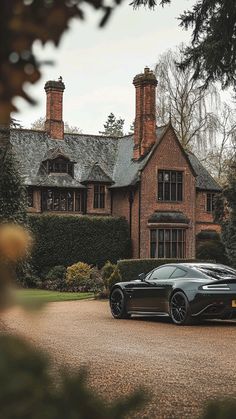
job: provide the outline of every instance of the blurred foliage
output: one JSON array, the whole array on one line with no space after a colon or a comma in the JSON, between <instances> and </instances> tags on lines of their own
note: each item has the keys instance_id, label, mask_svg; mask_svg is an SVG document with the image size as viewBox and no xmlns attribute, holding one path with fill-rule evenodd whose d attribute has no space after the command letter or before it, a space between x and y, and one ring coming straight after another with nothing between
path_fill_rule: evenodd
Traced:
<instances>
[{"instance_id":1,"label":"blurred foliage","mask_svg":"<svg viewBox=\"0 0 236 419\"><path fill-rule=\"evenodd\" d=\"M103 419L118 419L125 418L130 411L135 410L140 407L144 400L144 396L142 391L138 391L131 395L110 404L107 403L100 398L88 387L87 383L85 370L82 369L76 372L65 369L61 372L57 378L52 375L50 362L46 355L37 350L28 343L17 337L11 336L0 336L0 384L1 388L0 397L0 404L1 418L8 419Z\"/></svg>"},{"instance_id":2,"label":"blurred foliage","mask_svg":"<svg viewBox=\"0 0 236 419\"><path fill-rule=\"evenodd\" d=\"M23 86L25 82L34 83L41 77L41 64L34 55L32 47L35 40L39 40L44 44L48 41L52 41L57 47L59 43L62 35L68 28L69 23L72 18L84 19L84 7L88 4L97 10L102 11L102 19L99 26L104 26L113 9L122 0L114 0L113 6L108 6L105 0L1 0L0 5L0 105L1 112L0 117L0 124L9 124L10 120L10 112L17 110L12 102L15 96L19 96L25 99L30 103L34 103L33 99L27 95Z\"/></svg>"},{"instance_id":3,"label":"blurred foliage","mask_svg":"<svg viewBox=\"0 0 236 419\"><path fill-rule=\"evenodd\" d=\"M204 413L201 418L202 419L235 419L236 415L236 400L234 399L224 399L226 400L214 401L210 402L207 406Z\"/></svg>"},{"instance_id":4,"label":"blurred foliage","mask_svg":"<svg viewBox=\"0 0 236 419\"><path fill-rule=\"evenodd\" d=\"M23 183L23 180L20 174L19 165L17 161L16 157L10 145L1 153L0 159L0 222L16 222L22 224L26 222L27 213L26 209L27 205L26 200L26 189Z\"/></svg>"},{"instance_id":5,"label":"blurred foliage","mask_svg":"<svg viewBox=\"0 0 236 419\"><path fill-rule=\"evenodd\" d=\"M209 83L217 81L221 83L222 89L232 85L236 93L236 0L195 0L191 10L185 11L179 18L181 28L192 30L190 46L184 48L185 58L180 65L181 70L190 67L194 68L193 80L201 79L204 87L208 87ZM143 5L153 8L158 4L164 5L174 2L173 0L133 0L132 5L136 8Z\"/></svg>"}]
</instances>

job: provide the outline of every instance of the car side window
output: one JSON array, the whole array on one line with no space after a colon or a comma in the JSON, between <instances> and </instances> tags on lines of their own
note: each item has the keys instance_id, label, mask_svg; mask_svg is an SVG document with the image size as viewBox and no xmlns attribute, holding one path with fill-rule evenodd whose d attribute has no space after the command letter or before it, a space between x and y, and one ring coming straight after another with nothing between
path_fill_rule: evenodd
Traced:
<instances>
[{"instance_id":1,"label":"car side window","mask_svg":"<svg viewBox=\"0 0 236 419\"><path fill-rule=\"evenodd\" d=\"M170 266L166 266L159 268L153 271L151 275L148 279L149 281L156 280L169 279L172 274L175 271L176 267Z\"/></svg>"},{"instance_id":2,"label":"car side window","mask_svg":"<svg viewBox=\"0 0 236 419\"><path fill-rule=\"evenodd\" d=\"M185 277L187 275L187 271L184 270L180 268L176 268L174 272L172 274L170 278L172 279L173 278L178 278Z\"/></svg>"}]
</instances>

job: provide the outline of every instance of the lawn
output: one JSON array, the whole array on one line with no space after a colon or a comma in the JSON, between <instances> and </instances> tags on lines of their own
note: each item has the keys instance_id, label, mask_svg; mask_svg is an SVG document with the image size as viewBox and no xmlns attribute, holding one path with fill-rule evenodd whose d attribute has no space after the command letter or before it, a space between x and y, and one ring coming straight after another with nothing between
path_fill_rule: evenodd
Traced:
<instances>
[{"instance_id":1,"label":"lawn","mask_svg":"<svg viewBox=\"0 0 236 419\"><path fill-rule=\"evenodd\" d=\"M43 290L33 289L24 289L20 290L17 290L17 299L18 299L25 302L32 302L36 301L40 303L53 302L67 301L72 300L81 300L90 298L94 297L94 294L90 292L86 292L82 293L78 292L63 292Z\"/></svg>"}]
</instances>

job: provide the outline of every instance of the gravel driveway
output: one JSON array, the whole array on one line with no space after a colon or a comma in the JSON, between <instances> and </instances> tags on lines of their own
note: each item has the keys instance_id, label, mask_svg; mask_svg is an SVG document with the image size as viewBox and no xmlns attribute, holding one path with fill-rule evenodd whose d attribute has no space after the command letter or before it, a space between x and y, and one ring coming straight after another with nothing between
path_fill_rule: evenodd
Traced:
<instances>
[{"instance_id":1,"label":"gravel driveway","mask_svg":"<svg viewBox=\"0 0 236 419\"><path fill-rule=\"evenodd\" d=\"M208 399L226 395L236 397L236 322L207 322L200 326L178 327L171 324L168 319L154 319L134 318L130 320L116 320L111 317L107 301L80 301L51 303L38 313L33 315L26 314L17 309L12 310L4 315L4 323L11 329L30 338L33 342L49 351L57 365L63 362L72 367L77 367L83 364L88 364L90 371L90 384L109 399L131 391L141 384L148 388L153 397L142 412L134 417L141 418L195 418L199 413L199 406Z\"/></svg>"}]
</instances>

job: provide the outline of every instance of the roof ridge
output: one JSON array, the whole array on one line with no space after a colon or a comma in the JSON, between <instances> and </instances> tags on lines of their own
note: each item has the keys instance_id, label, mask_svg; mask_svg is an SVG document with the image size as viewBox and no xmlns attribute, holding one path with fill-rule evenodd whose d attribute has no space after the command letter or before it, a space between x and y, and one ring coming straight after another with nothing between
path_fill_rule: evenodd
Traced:
<instances>
[{"instance_id":1,"label":"roof ridge","mask_svg":"<svg viewBox=\"0 0 236 419\"><path fill-rule=\"evenodd\" d=\"M32 131L37 132L46 133L46 131L41 129L27 128L22 128L10 127L10 131Z\"/></svg>"},{"instance_id":2,"label":"roof ridge","mask_svg":"<svg viewBox=\"0 0 236 419\"><path fill-rule=\"evenodd\" d=\"M122 138L122 137L111 136L107 136L96 134L91 134L75 133L64 133L67 135L72 135L89 137L97 137L107 139L117 139L115 140Z\"/></svg>"}]
</instances>

